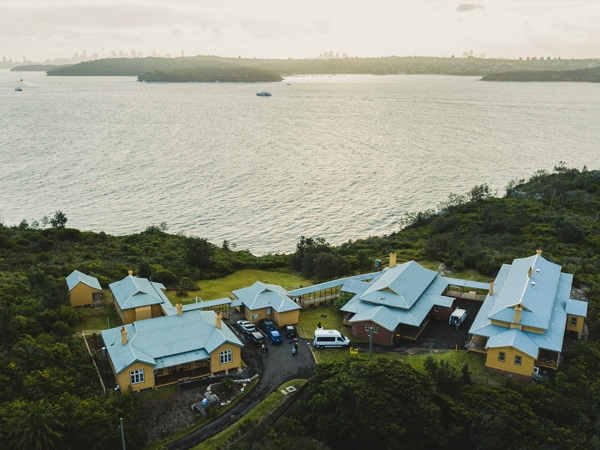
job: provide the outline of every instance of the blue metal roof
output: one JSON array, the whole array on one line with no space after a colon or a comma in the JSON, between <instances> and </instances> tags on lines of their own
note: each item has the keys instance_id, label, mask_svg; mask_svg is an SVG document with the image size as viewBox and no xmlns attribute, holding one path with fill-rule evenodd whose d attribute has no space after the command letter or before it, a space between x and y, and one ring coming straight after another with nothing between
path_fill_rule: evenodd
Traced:
<instances>
[{"instance_id":1,"label":"blue metal roof","mask_svg":"<svg viewBox=\"0 0 600 450\"><path fill-rule=\"evenodd\" d=\"M194 303L182 305L183 312L187 311L207 309L212 308L217 306L230 305L232 301L228 296L224 298L207 301L198 300Z\"/></svg>"},{"instance_id":2,"label":"blue metal roof","mask_svg":"<svg viewBox=\"0 0 600 450\"><path fill-rule=\"evenodd\" d=\"M125 278L117 282L111 283L109 286L115 300L121 310L133 309L138 307L156 305L162 305L167 314L176 314L176 310L162 291L166 288L160 283L152 282L144 278L140 278L130 275Z\"/></svg>"},{"instance_id":3,"label":"blue metal roof","mask_svg":"<svg viewBox=\"0 0 600 450\"><path fill-rule=\"evenodd\" d=\"M408 262L391 268L384 272L382 276L375 280L361 296L361 301L381 305L404 309L408 310L413 306L432 282L439 275L435 271L424 268L414 261Z\"/></svg>"},{"instance_id":4,"label":"blue metal roof","mask_svg":"<svg viewBox=\"0 0 600 450\"><path fill-rule=\"evenodd\" d=\"M587 302L569 299L573 278L571 274L561 273L561 267L546 260L539 255L514 260L512 265L503 264L494 282L494 293L487 296L469 331L469 335L488 337L487 347L513 346L534 358L538 358L539 348L558 352L562 350L567 314L569 310L577 310L584 318L587 311ZM510 328L510 325L537 328L541 332L523 331L518 328ZM522 308L520 320L515 322L515 308L519 304ZM491 319L507 325L492 325Z\"/></svg>"},{"instance_id":5,"label":"blue metal roof","mask_svg":"<svg viewBox=\"0 0 600 450\"><path fill-rule=\"evenodd\" d=\"M436 272L423 268L417 262L412 261L385 270L382 275L371 283L358 282L351 280L346 282L343 289L346 293L357 291L355 296L341 308L341 311L355 314L349 321L353 322L371 321L393 332L399 324L418 326L423 322L434 305L448 307L452 305L454 299L442 295L448 285L448 280L440 276Z\"/></svg>"},{"instance_id":6,"label":"blue metal roof","mask_svg":"<svg viewBox=\"0 0 600 450\"><path fill-rule=\"evenodd\" d=\"M213 351L225 343L230 343L240 347L244 346L223 321L220 330L216 325L216 314L212 311L189 311L180 316L176 315L160 317L138 321L134 323L100 332L116 372L120 373L137 361L147 363L157 369L188 363L208 358ZM121 338L121 331L123 327L127 332L127 343L123 346Z\"/></svg>"},{"instance_id":7,"label":"blue metal roof","mask_svg":"<svg viewBox=\"0 0 600 450\"><path fill-rule=\"evenodd\" d=\"M77 284L82 283L95 289L102 290L101 286L97 279L91 276L85 274L75 269L66 279L67 286L69 291L73 289Z\"/></svg>"},{"instance_id":8,"label":"blue metal roof","mask_svg":"<svg viewBox=\"0 0 600 450\"><path fill-rule=\"evenodd\" d=\"M262 283L257 281L252 286L233 291L234 296L238 299L250 310L258 310L268 308L272 308L279 313L302 309L299 305L288 297L287 293L282 287L275 285Z\"/></svg>"},{"instance_id":9,"label":"blue metal roof","mask_svg":"<svg viewBox=\"0 0 600 450\"><path fill-rule=\"evenodd\" d=\"M588 303L587 302L574 299L568 299L566 306L566 310L567 314L585 317L587 316Z\"/></svg>"},{"instance_id":10,"label":"blue metal roof","mask_svg":"<svg viewBox=\"0 0 600 450\"><path fill-rule=\"evenodd\" d=\"M287 296L288 295L292 297L312 294L319 291L343 286L347 281L361 281L372 280L377 278L381 276L383 272L374 272L376 273L371 273L352 276L350 277L346 277L306 287L300 288L295 289L287 292Z\"/></svg>"}]
</instances>

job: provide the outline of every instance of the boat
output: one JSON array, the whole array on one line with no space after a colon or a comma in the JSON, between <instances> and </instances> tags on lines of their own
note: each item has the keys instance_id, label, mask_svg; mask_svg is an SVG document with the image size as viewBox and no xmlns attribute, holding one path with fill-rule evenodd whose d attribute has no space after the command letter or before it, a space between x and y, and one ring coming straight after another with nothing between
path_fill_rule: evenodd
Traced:
<instances>
[{"instance_id":1,"label":"boat","mask_svg":"<svg viewBox=\"0 0 600 450\"><path fill-rule=\"evenodd\" d=\"M262 92L258 92L256 95L258 96L267 97L271 96L271 93L269 92L264 91Z\"/></svg>"},{"instance_id":2,"label":"boat","mask_svg":"<svg viewBox=\"0 0 600 450\"><path fill-rule=\"evenodd\" d=\"M15 90L16 91L20 92L21 90L22 92L22 88L18 87L16 87Z\"/></svg>"}]
</instances>

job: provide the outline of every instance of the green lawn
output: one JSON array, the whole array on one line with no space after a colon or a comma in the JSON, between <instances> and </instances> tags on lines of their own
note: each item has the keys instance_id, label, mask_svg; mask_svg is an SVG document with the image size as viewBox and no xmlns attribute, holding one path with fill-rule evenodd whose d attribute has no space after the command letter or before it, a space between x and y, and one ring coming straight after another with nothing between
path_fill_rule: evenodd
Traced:
<instances>
[{"instance_id":1,"label":"green lawn","mask_svg":"<svg viewBox=\"0 0 600 450\"><path fill-rule=\"evenodd\" d=\"M104 330L121 325L121 322L117 315L112 302L105 300L103 309L96 309L92 307L85 307L77 309L81 316L81 320L75 327L76 331L80 332L84 330ZM105 299L108 297L112 298L111 294L103 291L103 295Z\"/></svg>"},{"instance_id":2,"label":"green lawn","mask_svg":"<svg viewBox=\"0 0 600 450\"><path fill-rule=\"evenodd\" d=\"M199 290L194 292L190 291L186 297L181 298L176 296L176 292L172 291L167 291L167 296L173 304L180 300L183 304L195 302L196 296L205 300L212 300L231 296L232 291L251 286L258 281L267 284L272 284L280 286L287 290L291 290L301 286L310 286L312 282L296 275L286 273L249 269L245 269L234 273L226 277L214 280L204 280L197 283Z\"/></svg>"}]
</instances>

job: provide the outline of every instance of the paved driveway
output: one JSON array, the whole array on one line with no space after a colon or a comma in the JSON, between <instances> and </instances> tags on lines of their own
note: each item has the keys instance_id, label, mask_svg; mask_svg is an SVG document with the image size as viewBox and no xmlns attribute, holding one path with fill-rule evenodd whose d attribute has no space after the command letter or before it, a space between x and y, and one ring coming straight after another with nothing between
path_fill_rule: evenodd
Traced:
<instances>
[{"instance_id":1,"label":"paved driveway","mask_svg":"<svg viewBox=\"0 0 600 450\"><path fill-rule=\"evenodd\" d=\"M293 357L291 352L292 344L289 339L284 339L282 344L278 345L265 344L270 348L268 355L261 353L260 349L255 347L238 334L244 345L242 352L242 358L248 368L241 377L250 376L255 373L259 373L259 381L257 385L252 391L225 414L199 429L176 441L166 446L169 450L189 449L227 428L240 419L262 401L268 395L278 389L279 386L287 381L298 378L309 379L315 364L310 349L309 340L299 339L299 347L297 357ZM231 324L243 318L241 315L231 314ZM234 325L230 327L237 333L237 329Z\"/></svg>"}]
</instances>

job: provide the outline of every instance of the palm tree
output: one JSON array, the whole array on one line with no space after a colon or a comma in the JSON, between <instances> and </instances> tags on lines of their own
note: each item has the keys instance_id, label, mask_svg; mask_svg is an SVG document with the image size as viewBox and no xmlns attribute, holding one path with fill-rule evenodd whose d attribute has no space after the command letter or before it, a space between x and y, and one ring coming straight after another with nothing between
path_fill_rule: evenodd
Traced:
<instances>
[{"instance_id":1,"label":"palm tree","mask_svg":"<svg viewBox=\"0 0 600 450\"><path fill-rule=\"evenodd\" d=\"M17 450L37 450L56 449L61 447L63 436L64 422L66 415L60 406L56 404L47 404L44 399L37 402L23 403L21 408L16 409L11 417L5 418L7 442L9 448Z\"/></svg>"}]
</instances>

